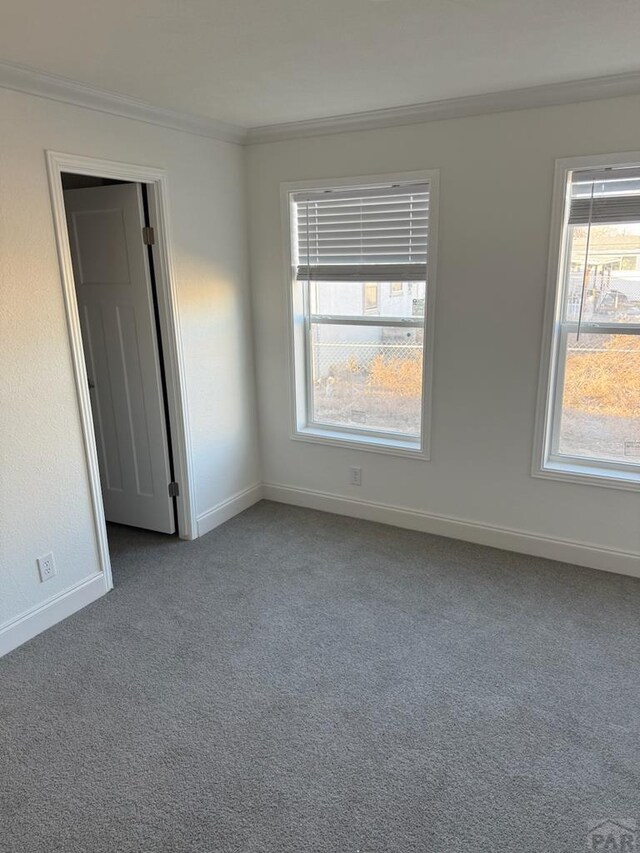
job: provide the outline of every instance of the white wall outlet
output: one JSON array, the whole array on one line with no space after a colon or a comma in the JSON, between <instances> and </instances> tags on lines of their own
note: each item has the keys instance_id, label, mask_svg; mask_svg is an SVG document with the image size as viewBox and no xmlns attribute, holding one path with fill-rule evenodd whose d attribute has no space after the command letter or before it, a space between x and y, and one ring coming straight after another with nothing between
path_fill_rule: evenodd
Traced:
<instances>
[{"instance_id":1,"label":"white wall outlet","mask_svg":"<svg viewBox=\"0 0 640 853\"><path fill-rule=\"evenodd\" d=\"M37 559L37 563L41 581L42 582L49 580L56 575L56 569L53 554L51 553Z\"/></svg>"},{"instance_id":2,"label":"white wall outlet","mask_svg":"<svg viewBox=\"0 0 640 853\"><path fill-rule=\"evenodd\" d=\"M361 486L362 484L362 467L350 466L350 485Z\"/></svg>"}]
</instances>

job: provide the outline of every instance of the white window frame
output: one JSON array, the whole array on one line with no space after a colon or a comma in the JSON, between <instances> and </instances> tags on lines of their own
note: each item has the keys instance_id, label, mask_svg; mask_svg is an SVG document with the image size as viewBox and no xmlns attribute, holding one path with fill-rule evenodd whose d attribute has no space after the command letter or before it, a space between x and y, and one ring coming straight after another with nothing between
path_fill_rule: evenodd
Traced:
<instances>
[{"instance_id":1,"label":"white window frame","mask_svg":"<svg viewBox=\"0 0 640 853\"><path fill-rule=\"evenodd\" d=\"M564 341L569 333L577 329L577 324L562 321L565 271L568 261L565 234L569 212L568 196L570 173L576 170L614 166L637 166L640 162L640 151L613 155L595 155L558 159L555 168L546 300L545 305L543 338L534 441L532 476L626 490L640 490L640 472L637 465L602 460L597 458L577 457L557 453L554 445L558 440L565 353ZM580 332L619 333L623 328L625 333L640 334L640 328L618 324L588 323L582 322Z\"/></svg>"},{"instance_id":2,"label":"white window frame","mask_svg":"<svg viewBox=\"0 0 640 853\"><path fill-rule=\"evenodd\" d=\"M430 449L435 313L435 291L437 256L439 170L421 170L416 171L332 179L309 180L281 183L280 188L286 294L289 317L288 347L290 408L293 440L402 456L426 460L430 459ZM430 194L425 303L425 321L419 324L424 330L423 345L423 368L421 434L417 439L398 433L310 423L308 414L312 391L308 366L308 289L304 283L296 281L292 247L292 220L293 196L303 191L360 187L395 182L415 183L428 181ZM349 318L349 324L356 325L387 325L408 326L407 320L395 318L384 318L376 315Z\"/></svg>"}]
</instances>

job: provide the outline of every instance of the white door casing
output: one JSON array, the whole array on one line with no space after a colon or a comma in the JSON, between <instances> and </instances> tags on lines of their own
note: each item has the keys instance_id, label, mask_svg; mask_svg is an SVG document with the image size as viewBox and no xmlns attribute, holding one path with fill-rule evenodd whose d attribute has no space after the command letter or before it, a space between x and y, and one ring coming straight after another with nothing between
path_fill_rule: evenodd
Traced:
<instances>
[{"instance_id":1,"label":"white door casing","mask_svg":"<svg viewBox=\"0 0 640 853\"><path fill-rule=\"evenodd\" d=\"M143 241L144 215L141 186L136 183L64 191L64 198L86 368L89 384L105 515L107 520L167 533L175 532L173 503L168 490L171 478L168 442L148 254Z\"/></svg>"}]
</instances>

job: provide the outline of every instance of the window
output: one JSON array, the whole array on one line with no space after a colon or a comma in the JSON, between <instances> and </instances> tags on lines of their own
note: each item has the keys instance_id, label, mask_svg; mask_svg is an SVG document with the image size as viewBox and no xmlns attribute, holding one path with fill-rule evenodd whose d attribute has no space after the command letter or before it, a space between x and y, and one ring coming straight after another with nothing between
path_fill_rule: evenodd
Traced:
<instances>
[{"instance_id":1,"label":"window","mask_svg":"<svg viewBox=\"0 0 640 853\"><path fill-rule=\"evenodd\" d=\"M434 260L433 256L435 172L314 185L286 185L283 189L291 236L291 302L293 310L294 438L341 444L358 444L367 449L426 455L426 433L431 363Z\"/></svg>"},{"instance_id":2,"label":"window","mask_svg":"<svg viewBox=\"0 0 640 853\"><path fill-rule=\"evenodd\" d=\"M563 210L557 268L554 276L555 292L551 347L546 374L544 425L539 448L541 463L533 473L634 488L640 486L640 270L636 267L640 251L640 164L602 164L588 158L576 162L562 160L559 166L559 188Z\"/></svg>"},{"instance_id":3,"label":"window","mask_svg":"<svg viewBox=\"0 0 640 853\"><path fill-rule=\"evenodd\" d=\"M374 313L378 313L379 305L379 285L376 283L364 283L364 312L369 314Z\"/></svg>"}]
</instances>

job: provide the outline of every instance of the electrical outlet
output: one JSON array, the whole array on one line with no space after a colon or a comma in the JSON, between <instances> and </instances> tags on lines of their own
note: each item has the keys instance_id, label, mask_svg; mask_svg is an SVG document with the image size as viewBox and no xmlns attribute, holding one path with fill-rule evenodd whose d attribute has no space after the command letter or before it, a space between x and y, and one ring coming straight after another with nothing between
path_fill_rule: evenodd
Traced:
<instances>
[{"instance_id":1,"label":"electrical outlet","mask_svg":"<svg viewBox=\"0 0 640 853\"><path fill-rule=\"evenodd\" d=\"M350 466L350 485L361 486L362 484L362 467Z\"/></svg>"},{"instance_id":2,"label":"electrical outlet","mask_svg":"<svg viewBox=\"0 0 640 853\"><path fill-rule=\"evenodd\" d=\"M56 569L53 554L51 553L37 559L37 563L41 581L44 582L49 580L56 575Z\"/></svg>"}]
</instances>

